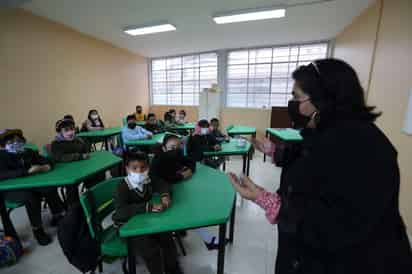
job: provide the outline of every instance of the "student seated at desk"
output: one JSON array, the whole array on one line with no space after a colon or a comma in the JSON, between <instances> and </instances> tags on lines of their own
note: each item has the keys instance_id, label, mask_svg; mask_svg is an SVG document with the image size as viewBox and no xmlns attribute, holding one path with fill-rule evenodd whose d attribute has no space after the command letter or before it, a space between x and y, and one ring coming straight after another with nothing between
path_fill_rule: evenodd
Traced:
<instances>
[{"instance_id":1,"label":"student seated at desk","mask_svg":"<svg viewBox=\"0 0 412 274\"><path fill-rule=\"evenodd\" d=\"M136 119L135 115L128 115L126 121L127 119L127 125L123 128L121 133L124 144L130 141L134 141L139 140L148 139L152 138L153 134L153 133L141 127L136 124Z\"/></svg>"},{"instance_id":2,"label":"student seated at desk","mask_svg":"<svg viewBox=\"0 0 412 274\"><path fill-rule=\"evenodd\" d=\"M49 171L52 167L51 163L45 158L39 155L39 153L29 149L24 149L25 139L21 130L0 130L0 181ZM30 221L34 236L40 245L47 245L52 242L51 237L44 231L41 213L41 206L42 198L45 198L53 215L51 222L51 226L57 226L64 213L64 206L58 195L56 188L52 187L44 187L42 188L36 188L18 191L10 191L5 194L5 199L12 202L25 204L26 210Z\"/></svg>"},{"instance_id":3,"label":"student seated at desk","mask_svg":"<svg viewBox=\"0 0 412 274\"><path fill-rule=\"evenodd\" d=\"M93 131L102 130L105 128L102 120L100 116L99 115L97 110L93 109L94 110L90 110L88 116L87 120L82 124L82 131Z\"/></svg>"},{"instance_id":4,"label":"student seated at desk","mask_svg":"<svg viewBox=\"0 0 412 274\"><path fill-rule=\"evenodd\" d=\"M203 157L204 152L211 151L217 151L221 149L221 147L217 141L210 133L209 122L206 120L200 120L196 126L195 131L193 135L189 137L187 148L188 152L188 155L192 157L195 161L204 163L209 166L214 168L218 168L222 162L222 159L219 157Z\"/></svg>"},{"instance_id":5,"label":"student seated at desk","mask_svg":"<svg viewBox=\"0 0 412 274\"><path fill-rule=\"evenodd\" d=\"M219 120L216 118L212 118L210 124L211 124L210 133L217 141L219 143L221 143L229 139L229 137L221 132L220 128L219 127Z\"/></svg>"},{"instance_id":6,"label":"student seated at desk","mask_svg":"<svg viewBox=\"0 0 412 274\"><path fill-rule=\"evenodd\" d=\"M80 132L80 130L78 126L77 127L73 116L69 114L66 115L62 118L64 119L73 121L73 124L75 124L75 132L76 134Z\"/></svg>"},{"instance_id":7,"label":"student seated at desk","mask_svg":"<svg viewBox=\"0 0 412 274\"><path fill-rule=\"evenodd\" d=\"M173 116L170 112L166 112L164 115L164 125L166 129L166 130L170 130L172 127L176 126L176 122L173 117Z\"/></svg>"},{"instance_id":8,"label":"student seated at desk","mask_svg":"<svg viewBox=\"0 0 412 274\"><path fill-rule=\"evenodd\" d=\"M148 116L148 118L144 127L146 129L154 134L157 134L165 132L165 131L164 127L162 123L156 119L156 115L153 113L149 113Z\"/></svg>"},{"instance_id":9,"label":"student seated at desk","mask_svg":"<svg viewBox=\"0 0 412 274\"><path fill-rule=\"evenodd\" d=\"M181 110L180 109L179 114L176 121L177 124L183 125L187 123L186 118L186 114L185 110Z\"/></svg>"},{"instance_id":10,"label":"student seated at desk","mask_svg":"<svg viewBox=\"0 0 412 274\"><path fill-rule=\"evenodd\" d=\"M125 164L127 176L118 186L113 195L113 199L115 208L115 212L112 217L115 225L120 226L137 214L159 213L167 209L171 204L171 200L169 192L170 186L162 180L158 180L149 176L149 160L147 155L142 152L126 152L125 157ZM177 252L171 233L162 233L135 237L132 244L135 252L142 257L150 274L162 274L166 273L175 274L179 274L183 273L177 260ZM151 202L153 192L160 192L161 203L157 204Z\"/></svg>"},{"instance_id":11,"label":"student seated at desk","mask_svg":"<svg viewBox=\"0 0 412 274\"><path fill-rule=\"evenodd\" d=\"M51 144L50 157L57 163L64 163L76 161L89 159L91 146L87 142L80 138L76 137L73 121L65 119L63 119L56 122L56 130L57 134L54 141ZM78 187L77 185L66 186L67 201L69 205L79 202ZM84 185L89 188L101 181L105 179L104 173L89 178L84 181Z\"/></svg>"},{"instance_id":12,"label":"student seated at desk","mask_svg":"<svg viewBox=\"0 0 412 274\"><path fill-rule=\"evenodd\" d=\"M189 157L183 155L183 151L181 148L181 141L179 137L173 134L168 134L164 137L161 149L155 156L152 161L150 170L153 177L158 178L172 184L186 179L190 178L195 171L196 167L196 162Z\"/></svg>"},{"instance_id":13,"label":"student seated at desk","mask_svg":"<svg viewBox=\"0 0 412 274\"><path fill-rule=\"evenodd\" d=\"M146 119L146 117L142 110L142 106L138 105L137 107L136 105L136 111L135 115L136 121L145 121Z\"/></svg>"}]
</instances>

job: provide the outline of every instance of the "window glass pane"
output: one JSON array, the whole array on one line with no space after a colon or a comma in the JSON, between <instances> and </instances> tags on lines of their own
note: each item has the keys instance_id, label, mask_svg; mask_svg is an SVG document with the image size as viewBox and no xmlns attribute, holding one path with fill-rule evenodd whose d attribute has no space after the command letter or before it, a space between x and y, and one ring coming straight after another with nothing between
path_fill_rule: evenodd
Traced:
<instances>
[{"instance_id":1,"label":"window glass pane","mask_svg":"<svg viewBox=\"0 0 412 274\"><path fill-rule=\"evenodd\" d=\"M270 74L271 66L270 64L263 64L259 65L250 65L249 68L249 78L270 78Z\"/></svg>"},{"instance_id":2,"label":"window glass pane","mask_svg":"<svg viewBox=\"0 0 412 274\"><path fill-rule=\"evenodd\" d=\"M180 57L176 57L178 58L171 58L167 59L167 65L167 69L180 69L182 66L182 58Z\"/></svg>"},{"instance_id":3,"label":"window glass pane","mask_svg":"<svg viewBox=\"0 0 412 274\"><path fill-rule=\"evenodd\" d=\"M280 48L274 48L273 53L273 62L289 62L290 60L290 47L282 47Z\"/></svg>"},{"instance_id":4,"label":"window glass pane","mask_svg":"<svg viewBox=\"0 0 412 274\"><path fill-rule=\"evenodd\" d=\"M201 79L205 79L216 80L217 78L217 67L215 66L213 67L201 67L200 70L200 77Z\"/></svg>"},{"instance_id":5,"label":"window glass pane","mask_svg":"<svg viewBox=\"0 0 412 274\"><path fill-rule=\"evenodd\" d=\"M247 85L248 81L245 79L229 79L228 82L228 93L247 93Z\"/></svg>"},{"instance_id":6,"label":"window glass pane","mask_svg":"<svg viewBox=\"0 0 412 274\"><path fill-rule=\"evenodd\" d=\"M217 57L216 53L210 53L206 54L201 54L200 57L200 65L203 66L217 66Z\"/></svg>"},{"instance_id":7,"label":"window glass pane","mask_svg":"<svg viewBox=\"0 0 412 274\"><path fill-rule=\"evenodd\" d=\"M199 69L197 68L192 68L190 69L184 69L183 72L183 81L189 81L198 80L199 78Z\"/></svg>"},{"instance_id":8,"label":"window glass pane","mask_svg":"<svg viewBox=\"0 0 412 274\"><path fill-rule=\"evenodd\" d=\"M156 59L158 60L153 60L152 63L152 70L165 70L166 68L166 59Z\"/></svg>"},{"instance_id":9,"label":"window glass pane","mask_svg":"<svg viewBox=\"0 0 412 274\"><path fill-rule=\"evenodd\" d=\"M228 79L234 79L247 78L248 76L248 65L234 65L232 66L228 66Z\"/></svg>"},{"instance_id":10,"label":"window glass pane","mask_svg":"<svg viewBox=\"0 0 412 274\"><path fill-rule=\"evenodd\" d=\"M228 58L228 63L229 65L234 64L247 64L248 62L248 51L233 51L235 52L230 52Z\"/></svg>"},{"instance_id":11,"label":"window glass pane","mask_svg":"<svg viewBox=\"0 0 412 274\"><path fill-rule=\"evenodd\" d=\"M260 78L257 78L253 79L249 79L248 89L248 93L262 93L269 94L270 92L270 78L264 79Z\"/></svg>"},{"instance_id":12,"label":"window glass pane","mask_svg":"<svg viewBox=\"0 0 412 274\"><path fill-rule=\"evenodd\" d=\"M182 70L168 70L167 73L167 81L172 81L176 82L177 81L181 81L182 74Z\"/></svg>"},{"instance_id":13,"label":"window glass pane","mask_svg":"<svg viewBox=\"0 0 412 274\"><path fill-rule=\"evenodd\" d=\"M272 48L267 48L269 49L261 49L253 50L249 51L249 63L271 63L272 61Z\"/></svg>"},{"instance_id":14,"label":"window glass pane","mask_svg":"<svg viewBox=\"0 0 412 274\"><path fill-rule=\"evenodd\" d=\"M198 67L199 65L199 56L197 55L194 55L190 56L184 56L182 60L183 62L183 68L189 68Z\"/></svg>"},{"instance_id":15,"label":"window glass pane","mask_svg":"<svg viewBox=\"0 0 412 274\"><path fill-rule=\"evenodd\" d=\"M246 107L245 103L247 100L247 94L231 94L228 98L228 102L227 100L228 106L235 107Z\"/></svg>"}]
</instances>

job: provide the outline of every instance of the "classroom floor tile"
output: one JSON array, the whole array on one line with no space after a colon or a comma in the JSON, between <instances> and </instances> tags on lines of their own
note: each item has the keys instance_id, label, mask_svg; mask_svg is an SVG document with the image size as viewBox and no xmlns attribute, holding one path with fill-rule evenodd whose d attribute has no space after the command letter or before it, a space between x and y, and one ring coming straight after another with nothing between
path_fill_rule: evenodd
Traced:
<instances>
[{"instance_id":1,"label":"classroom floor tile","mask_svg":"<svg viewBox=\"0 0 412 274\"><path fill-rule=\"evenodd\" d=\"M264 212L254 204L238 198L237 203L237 214L235 230L235 242L227 247L225 269L226 274L274 274L274 264L277 248L277 229L266 221ZM25 210L21 208L12 212L12 219L17 229L29 251L16 266L0 269L1 274L76 274L81 273L70 265L63 254L56 237L56 230L48 227L47 230L54 236L54 242L46 247L41 247L34 241L26 215ZM186 274L216 274L217 251L207 251L197 231L189 231L188 236L183 240L188 256L179 258ZM251 178L269 190L276 190L279 184L280 170L268 161L264 164L262 154L257 151L251 164ZM230 157L226 170L240 173L242 162L240 157ZM120 260L110 264L104 264L104 274L117 274L122 273ZM137 267L137 273L142 274L148 273L140 260ZM43 212L46 225L50 217L47 212ZM217 236L217 229L209 227L209 232Z\"/></svg>"}]
</instances>

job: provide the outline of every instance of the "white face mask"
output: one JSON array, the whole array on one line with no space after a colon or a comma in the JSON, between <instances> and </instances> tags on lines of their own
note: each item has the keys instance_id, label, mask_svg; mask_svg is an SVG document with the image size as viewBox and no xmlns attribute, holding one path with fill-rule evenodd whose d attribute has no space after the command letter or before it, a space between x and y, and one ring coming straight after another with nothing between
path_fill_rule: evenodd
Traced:
<instances>
[{"instance_id":1,"label":"white face mask","mask_svg":"<svg viewBox=\"0 0 412 274\"><path fill-rule=\"evenodd\" d=\"M150 179L148 175L148 171L146 171L142 173L136 173L132 172L128 174L127 179L128 182L133 189L137 189L136 188L141 192L143 191L144 187L145 184L149 184L150 183Z\"/></svg>"},{"instance_id":2,"label":"white face mask","mask_svg":"<svg viewBox=\"0 0 412 274\"><path fill-rule=\"evenodd\" d=\"M96 120L100 117L96 114L94 114L90 116L92 120Z\"/></svg>"},{"instance_id":3,"label":"white face mask","mask_svg":"<svg viewBox=\"0 0 412 274\"><path fill-rule=\"evenodd\" d=\"M200 134L203 135L207 135L209 131L209 129L207 128L201 128L200 130Z\"/></svg>"}]
</instances>

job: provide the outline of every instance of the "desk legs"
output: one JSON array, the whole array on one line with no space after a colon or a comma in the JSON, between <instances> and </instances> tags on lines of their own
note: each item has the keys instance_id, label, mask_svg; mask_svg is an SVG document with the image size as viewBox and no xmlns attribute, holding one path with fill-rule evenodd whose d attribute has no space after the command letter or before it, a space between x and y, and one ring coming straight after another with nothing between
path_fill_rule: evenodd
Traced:
<instances>
[{"instance_id":1,"label":"desk legs","mask_svg":"<svg viewBox=\"0 0 412 274\"><path fill-rule=\"evenodd\" d=\"M247 157L249 157L245 154L241 157L243 157L243 163L242 170L243 174L246 174L247 164Z\"/></svg>"},{"instance_id":2,"label":"desk legs","mask_svg":"<svg viewBox=\"0 0 412 274\"><path fill-rule=\"evenodd\" d=\"M263 161L266 162L266 154L264 150L264 154ZM269 135L268 131L266 131L265 136L267 139Z\"/></svg>"},{"instance_id":3,"label":"desk legs","mask_svg":"<svg viewBox=\"0 0 412 274\"><path fill-rule=\"evenodd\" d=\"M129 274L136 274L136 258L135 251L133 247L131 238L127 238L128 252L128 268Z\"/></svg>"},{"instance_id":4,"label":"desk legs","mask_svg":"<svg viewBox=\"0 0 412 274\"><path fill-rule=\"evenodd\" d=\"M21 243L17 233L12 222L11 223L10 217L7 211L4 195L4 193L2 192L0 192L0 210L1 218L4 230L4 234L7 236L10 236L14 238L20 245L21 247Z\"/></svg>"},{"instance_id":5,"label":"desk legs","mask_svg":"<svg viewBox=\"0 0 412 274\"><path fill-rule=\"evenodd\" d=\"M218 253L217 270L217 274L224 274L225 254L225 248L226 244L225 240L226 236L226 223L219 225L219 246Z\"/></svg>"},{"instance_id":6,"label":"desk legs","mask_svg":"<svg viewBox=\"0 0 412 274\"><path fill-rule=\"evenodd\" d=\"M246 165L247 164L246 170L246 174L248 177L250 173L250 169L251 155L251 149L247 154L247 161Z\"/></svg>"},{"instance_id":7,"label":"desk legs","mask_svg":"<svg viewBox=\"0 0 412 274\"><path fill-rule=\"evenodd\" d=\"M235 195L234 202L231 215L230 223L229 240L230 243L233 243L234 239L235 222L236 212L236 203L237 197L235 193Z\"/></svg>"},{"instance_id":8,"label":"desk legs","mask_svg":"<svg viewBox=\"0 0 412 274\"><path fill-rule=\"evenodd\" d=\"M106 137L104 140L104 144L106 152L107 151L109 151L109 138L110 138L112 137Z\"/></svg>"}]
</instances>

